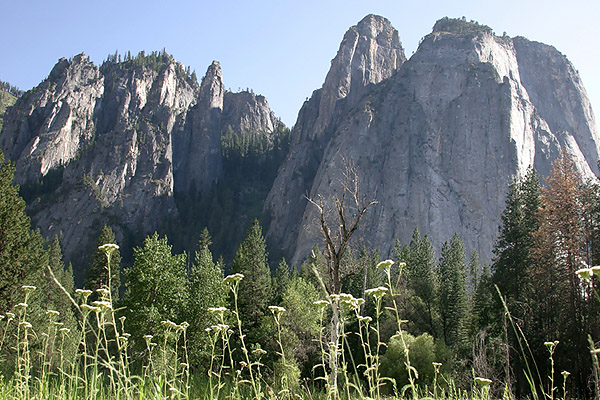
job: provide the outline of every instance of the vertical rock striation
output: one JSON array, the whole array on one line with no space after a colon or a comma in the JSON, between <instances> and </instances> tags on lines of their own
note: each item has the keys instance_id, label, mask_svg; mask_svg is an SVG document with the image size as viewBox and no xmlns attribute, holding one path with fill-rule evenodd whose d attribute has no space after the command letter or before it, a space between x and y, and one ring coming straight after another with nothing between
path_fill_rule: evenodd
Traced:
<instances>
[{"instance_id":1,"label":"vertical rock striation","mask_svg":"<svg viewBox=\"0 0 600 400\"><path fill-rule=\"evenodd\" d=\"M219 62L213 62L199 85L186 73L184 67L166 54L155 53L122 62L107 61L98 69L82 53L71 60L61 59L44 82L22 96L8 114L0 138L0 149L17 164L16 182L22 185L22 193L28 203L29 214L45 236L61 235L66 259L79 262L92 244L94 236L104 223L111 223L121 241L147 234L180 217L174 197L176 191L200 195L223 176L221 144L222 126L232 126L244 133L247 128L258 134L270 135L278 123L263 96L225 93ZM75 265L76 272L80 275L82 265ZM224 101L231 96L237 101Z\"/></svg>"},{"instance_id":2,"label":"vertical rock striation","mask_svg":"<svg viewBox=\"0 0 600 400\"><path fill-rule=\"evenodd\" d=\"M315 223L317 211L302 199L303 194L332 198L339 193L344 159L353 161L359 171L363 194L376 199L379 203L364 217L358 240L388 254L396 238L407 241L415 227L428 234L437 249L457 231L468 248L478 250L485 260L491 258L508 184L532 165L542 174L547 174L551 163L563 148L571 154L584 178L598 172L599 141L592 112L578 75L566 58L552 47L517 38L495 36L490 28L474 23L446 18L437 22L431 34L425 37L414 55L400 66L391 55L377 59L381 67L373 66L375 70L390 70L390 75L374 74L382 78L337 112L333 111L327 124L319 124L323 117L317 104L327 94L329 77L341 70L352 70L352 60L339 55L348 54L346 46L353 36L346 35L324 85L300 111L294 132L294 148L280 171L265 208L272 218L268 231L271 243L281 242L282 250L296 263L301 262L320 239ZM322 148L322 156L313 156L307 164L302 153L311 148ZM385 66L399 65L395 73ZM306 126L315 134L311 136L304 132ZM377 19L367 17L368 24L373 24ZM346 59L345 68L339 64Z\"/></svg>"}]
</instances>

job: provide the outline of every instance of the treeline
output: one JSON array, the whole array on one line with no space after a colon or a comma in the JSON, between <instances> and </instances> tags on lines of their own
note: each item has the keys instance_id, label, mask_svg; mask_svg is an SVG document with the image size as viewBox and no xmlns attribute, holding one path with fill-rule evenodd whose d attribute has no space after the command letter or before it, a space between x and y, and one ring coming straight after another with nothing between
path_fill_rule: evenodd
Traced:
<instances>
[{"instance_id":1,"label":"treeline","mask_svg":"<svg viewBox=\"0 0 600 400\"><path fill-rule=\"evenodd\" d=\"M563 153L554 165L544 188L533 169L510 186L492 264L481 264L476 253L467 254L457 234L443 245L438 259L428 238L416 229L409 243L397 242L392 256L396 263L381 270L378 251L350 248L343 256L341 273L342 293L337 295L342 304L341 321L341 371L367 383L375 364L382 391L390 393L405 386L458 388L471 389L474 376L492 379L493 396L538 397L557 392L560 371L564 371L565 389L574 397L589 397L598 392L593 350L600 335L599 279L589 277L600 253L600 190L595 182L582 183L570 159ZM131 267L121 266L119 249L112 251L110 264L103 249L96 250L83 287L92 291L89 301L95 301L105 289L114 294L114 310L122 316L123 329L128 335L129 357L146 366L151 355L149 340L160 342L165 334L165 320L186 328L187 346L184 353L191 372L207 374L216 353L242 366L249 355L238 349L247 348L260 355L261 372L270 380L296 386L304 379L319 387L328 372L323 349L328 346L328 322L332 314L321 306L335 301L327 293L329 274L327 261L317 246L302 266L289 266L283 258L272 272L261 225L255 220L238 246L230 266L213 256L211 235L205 229L193 254L174 254L166 236L150 235L135 250ZM30 232L23 202L11 182L14 166L2 163L0 210L0 263L3 267L0 309L6 313L22 300L19 288L27 282L47 288L36 307L60 306L62 322L77 330L80 319L44 268L47 263L67 292L74 293L70 270L61 264L58 240L47 246L36 232ZM98 248L115 241L111 228L105 226L97 241ZM215 339L230 329L226 349ZM10 370L11 349L2 348L6 355L4 368ZM231 279L237 279L238 290L232 296ZM365 349L377 349L377 358Z\"/></svg>"},{"instance_id":2,"label":"treeline","mask_svg":"<svg viewBox=\"0 0 600 400\"><path fill-rule=\"evenodd\" d=\"M190 65L184 69L182 64L176 61L172 55L168 54L164 48L160 51L153 51L147 54L144 50L140 51L137 55L133 56L129 50L123 55L117 51L113 54L109 55L102 65L101 70L107 66L116 64L124 68L129 69L137 67L147 67L158 73L162 71L167 66L171 64L175 65L177 76L184 79L192 86L197 86L198 82L195 70L191 70Z\"/></svg>"},{"instance_id":3,"label":"treeline","mask_svg":"<svg viewBox=\"0 0 600 400\"><path fill-rule=\"evenodd\" d=\"M5 82L0 80L0 92L7 92L16 97L20 97L24 92L17 87L10 84L11 83Z\"/></svg>"}]
</instances>

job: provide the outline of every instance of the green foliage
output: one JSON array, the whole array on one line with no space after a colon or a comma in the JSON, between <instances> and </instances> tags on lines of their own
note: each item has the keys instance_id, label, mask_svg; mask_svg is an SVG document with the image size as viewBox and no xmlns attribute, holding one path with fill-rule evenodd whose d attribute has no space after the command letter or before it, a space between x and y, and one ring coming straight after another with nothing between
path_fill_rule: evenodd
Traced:
<instances>
[{"instance_id":1,"label":"green foliage","mask_svg":"<svg viewBox=\"0 0 600 400\"><path fill-rule=\"evenodd\" d=\"M0 151L0 266L0 311L7 311L15 304L17 292L21 286L32 274L37 273L45 266L43 254L43 241L38 232L30 232L30 220L25 211L25 203L18 193L18 187L12 184L14 173L14 165L9 162L4 163L4 155Z\"/></svg>"},{"instance_id":2,"label":"green foliage","mask_svg":"<svg viewBox=\"0 0 600 400\"><path fill-rule=\"evenodd\" d=\"M436 22L433 28L433 32L443 32L452 34L467 35L475 35L483 33L493 34L492 29L488 26L480 24L474 20L468 21L463 17L462 19L444 17Z\"/></svg>"},{"instance_id":3,"label":"green foliage","mask_svg":"<svg viewBox=\"0 0 600 400\"><path fill-rule=\"evenodd\" d=\"M162 333L161 321L166 320L181 322L188 299L186 280L186 259L184 254L173 255L171 251L172 247L168 244L166 236L161 238L155 233L143 241L143 247L135 247L134 252L134 265L129 270L125 270L125 294L123 300L125 311L127 331L137 336L138 349L144 345L141 335Z\"/></svg>"},{"instance_id":4,"label":"green foliage","mask_svg":"<svg viewBox=\"0 0 600 400\"><path fill-rule=\"evenodd\" d=\"M209 247L211 240L207 230L205 230L199 242L198 250L195 252L194 261L191 267L188 284L189 300L186 305L185 320L191 324L188 330L190 344L188 349L191 365L205 369L210 359L210 344L209 337L205 330L211 326L219 323L217 316L208 312L208 308L225 307L227 303L227 288L223 283L223 265L219 262L215 263Z\"/></svg>"},{"instance_id":5,"label":"green foliage","mask_svg":"<svg viewBox=\"0 0 600 400\"><path fill-rule=\"evenodd\" d=\"M534 245L533 233L539 228L538 214L540 207L540 181L534 169L530 168L524 178L511 183L507 196L505 209L501 217L502 221L498 239L494 249L495 258L493 265L493 282L498 286L506 301L512 315L519 319L523 314L523 310L519 308L523 302L528 283L527 279L532 263L532 249ZM498 301L498 310L502 308Z\"/></svg>"},{"instance_id":6,"label":"green foliage","mask_svg":"<svg viewBox=\"0 0 600 400\"><path fill-rule=\"evenodd\" d=\"M437 309L439 285L434 256L435 256L433 247L428 237L421 237L419 230L415 228L410 244L408 248L408 253L405 257L406 266L405 271L405 278L407 282L407 287L411 292L410 300L412 311L409 318L414 325L417 332L427 332L435 336L437 331L436 321L438 320Z\"/></svg>"},{"instance_id":7,"label":"green foliage","mask_svg":"<svg viewBox=\"0 0 600 400\"><path fill-rule=\"evenodd\" d=\"M461 239L455 234L450 242L445 242L442 248L440 263L438 269L439 280L440 284L439 293L439 307L440 319L442 330L442 337L448 346L458 346L466 344L467 312L466 285L466 270L464 248Z\"/></svg>"},{"instance_id":8,"label":"green foliage","mask_svg":"<svg viewBox=\"0 0 600 400\"><path fill-rule=\"evenodd\" d=\"M132 70L139 67L146 67L158 73L164 71L169 65L174 64L176 73L179 78L184 80L192 86L198 86L197 78L195 72L190 72L189 66L186 70L181 63L175 61L174 57L166 52L166 48L160 51L153 51L147 55L142 49L134 58L129 50L122 59L117 50L114 54L109 55L100 68L102 72L111 66L116 66L128 70Z\"/></svg>"},{"instance_id":9,"label":"green foliage","mask_svg":"<svg viewBox=\"0 0 600 400\"><path fill-rule=\"evenodd\" d=\"M112 252L110 268L111 270L111 287L109 288L109 281L107 260L106 253L98 248L105 244L116 244L115 235L111 227L105 225L102 229L100 234L97 239L94 252L92 256L90 267L87 269L83 286L87 289L94 291L103 287L110 289L114 296L118 296L120 284L120 272L121 256L118 249Z\"/></svg>"},{"instance_id":10,"label":"green foliage","mask_svg":"<svg viewBox=\"0 0 600 400\"><path fill-rule=\"evenodd\" d=\"M238 305L243 328L244 332L246 332L251 336L258 326L272 300L271 278L268 263L265 240L262 234L262 228L256 219L247 231L245 240L239 246L233 261L232 269L232 273L240 273L244 275L239 287Z\"/></svg>"},{"instance_id":11,"label":"green foliage","mask_svg":"<svg viewBox=\"0 0 600 400\"><path fill-rule=\"evenodd\" d=\"M417 382L421 388L432 384L434 375L434 368L432 363L437 361L435 352L436 348L433 337L426 333L416 337L404 332L402 337L398 335L392 337L387 346L387 350L381 360L381 372L383 376L391 378L395 380L398 390L409 384L408 374L406 366L407 359L406 355L408 351L410 359L410 365L418 371L418 377Z\"/></svg>"},{"instance_id":12,"label":"green foliage","mask_svg":"<svg viewBox=\"0 0 600 400\"><path fill-rule=\"evenodd\" d=\"M0 87L0 133L2 130L3 122L7 108L15 104L18 96L14 95L7 91L5 91ZM0 81L0 86L5 82Z\"/></svg>"},{"instance_id":13,"label":"green foliage","mask_svg":"<svg viewBox=\"0 0 600 400\"><path fill-rule=\"evenodd\" d=\"M319 319L319 310L312 304L319 299L318 292L312 284L300 277L296 277L288 282L282 295L281 306L286 310L281 319L281 323L285 331L286 342L283 347L292 353L285 356L289 360L295 359L301 366L305 376L310 375L312 366L315 365L319 349L315 339L318 336L320 328Z\"/></svg>"}]
</instances>

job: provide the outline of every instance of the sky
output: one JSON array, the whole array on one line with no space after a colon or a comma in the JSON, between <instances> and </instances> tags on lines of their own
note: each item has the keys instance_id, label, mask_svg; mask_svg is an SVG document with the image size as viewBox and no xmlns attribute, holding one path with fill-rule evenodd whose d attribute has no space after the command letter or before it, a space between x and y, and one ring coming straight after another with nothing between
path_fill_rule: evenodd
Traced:
<instances>
[{"instance_id":1,"label":"sky","mask_svg":"<svg viewBox=\"0 0 600 400\"><path fill-rule=\"evenodd\" d=\"M529 39L552 45L565 54L579 72L593 107L600 110L600 59L598 25L600 18L600 0L494 0L409 0L303 0L299 1L277 0L201 0L191 1L119 0L0 0L1 19L0 26L0 79L24 90L30 89L45 79L58 59L71 57L84 51L97 66L110 54L165 49L179 61L196 71L199 81L213 59L221 63L225 87L233 91L248 88L266 97L273 111L289 126L293 125L302 104L323 82L345 32L369 13L385 16L398 31L407 57L412 55L422 37L430 33L435 21L443 17L463 17L490 26L498 35L523 36Z\"/></svg>"}]
</instances>

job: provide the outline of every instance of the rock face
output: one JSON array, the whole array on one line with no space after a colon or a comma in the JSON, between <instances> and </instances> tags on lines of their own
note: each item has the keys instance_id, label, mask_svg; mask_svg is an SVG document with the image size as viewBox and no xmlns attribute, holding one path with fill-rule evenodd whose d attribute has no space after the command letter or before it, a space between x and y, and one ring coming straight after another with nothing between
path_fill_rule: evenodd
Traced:
<instances>
[{"instance_id":1,"label":"rock face","mask_svg":"<svg viewBox=\"0 0 600 400\"><path fill-rule=\"evenodd\" d=\"M0 149L18 166L15 179L28 203L29 214L45 236L61 235L66 260L81 261L102 225L108 222L117 232L117 239L122 242L130 237L144 235L158 229L168 220L175 220L179 217L174 196L176 191L188 192L192 189L198 197L212 184L222 179L221 135L223 126L232 126L242 131L247 128L268 136L281 123L273 116L265 99L251 94L225 93L219 63L213 61L199 86L184 70L183 66L165 54L155 54L121 62L106 62L98 69L82 53L71 60L61 59L44 82L21 97L7 115L0 138ZM231 96L237 101L224 101Z\"/></svg>"},{"instance_id":2,"label":"rock face","mask_svg":"<svg viewBox=\"0 0 600 400\"><path fill-rule=\"evenodd\" d=\"M374 89L376 84L390 77L406 60L398 34L387 19L379 16L369 15L346 33L321 89L314 91L310 99L302 107L293 131L292 144L288 158L280 170L267 199L266 208L269 221L268 235L272 244L281 248L288 256L294 252L299 231L308 228L301 226L307 202L304 195L312 192L315 177L320 166L329 161L323 157L328 144L344 119L362 97Z\"/></svg>"},{"instance_id":3,"label":"rock face","mask_svg":"<svg viewBox=\"0 0 600 400\"><path fill-rule=\"evenodd\" d=\"M403 56L390 50L378 51L381 42L371 37L390 38L384 42L401 51L396 34L378 35L378 29L392 29L387 21L370 15L346 34L325 83L302 108L293 132L292 147L268 198L264 209L272 219L267 232L271 243L280 243L283 251L295 263L301 262L321 239L316 223L316 209L303 198L321 195L326 199L339 195L344 160L351 160L358 170L362 194L379 202L364 216L358 236L359 242L378 248L385 257L396 239L408 242L415 227L428 234L437 249L457 231L468 249L477 249L484 260L491 258L508 184L532 165L543 175L549 172L551 163L563 148L572 156L584 178L598 173L599 139L590 105L576 71L566 58L552 47L521 38L497 37L488 27L460 20L444 19L437 22L432 33L426 36L411 59L402 64ZM368 86L338 85L339 91L332 82L349 82L356 74L348 45L356 35L372 35L356 42L376 44L377 66L371 66L377 73L361 75L376 78ZM339 71L353 71L338 80ZM322 109L331 110L326 121ZM335 106L328 105L337 94Z\"/></svg>"}]
</instances>

